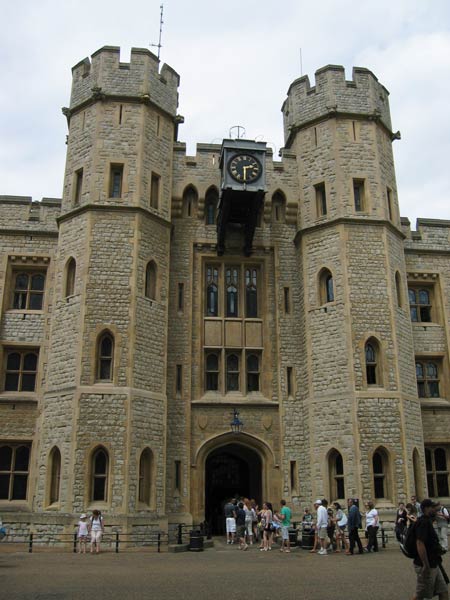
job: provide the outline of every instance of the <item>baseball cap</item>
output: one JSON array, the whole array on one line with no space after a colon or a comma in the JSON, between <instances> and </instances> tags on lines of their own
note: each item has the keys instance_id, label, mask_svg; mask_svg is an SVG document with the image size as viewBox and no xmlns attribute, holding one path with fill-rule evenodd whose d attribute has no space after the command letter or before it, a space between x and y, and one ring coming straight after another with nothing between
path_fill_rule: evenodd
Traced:
<instances>
[{"instance_id":1,"label":"baseball cap","mask_svg":"<svg viewBox=\"0 0 450 600\"><path fill-rule=\"evenodd\" d=\"M322 505L322 501L319 499L317 499L314 503L314 505Z\"/></svg>"},{"instance_id":2,"label":"baseball cap","mask_svg":"<svg viewBox=\"0 0 450 600\"><path fill-rule=\"evenodd\" d=\"M440 505L438 502L435 502L428 498L429 499L425 499L421 502L421 506L422 512L425 508L434 507L432 508L437 507Z\"/></svg>"}]
</instances>

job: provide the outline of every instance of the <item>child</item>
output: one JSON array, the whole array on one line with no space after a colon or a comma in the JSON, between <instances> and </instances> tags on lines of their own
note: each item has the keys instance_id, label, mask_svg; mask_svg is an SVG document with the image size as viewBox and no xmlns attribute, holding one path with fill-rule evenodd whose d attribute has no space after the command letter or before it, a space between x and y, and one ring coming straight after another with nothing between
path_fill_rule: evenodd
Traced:
<instances>
[{"instance_id":1,"label":"child","mask_svg":"<svg viewBox=\"0 0 450 600\"><path fill-rule=\"evenodd\" d=\"M88 524L86 520L87 518L86 514L82 513L80 519L78 523L78 527L77 534L79 545L79 549L78 553L86 553L86 547L88 536Z\"/></svg>"}]
</instances>

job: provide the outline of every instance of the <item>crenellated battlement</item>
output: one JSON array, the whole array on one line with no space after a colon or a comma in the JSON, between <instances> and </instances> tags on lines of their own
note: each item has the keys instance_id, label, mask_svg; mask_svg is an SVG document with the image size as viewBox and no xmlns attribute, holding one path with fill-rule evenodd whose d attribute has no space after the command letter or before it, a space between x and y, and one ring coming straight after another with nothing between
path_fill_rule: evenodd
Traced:
<instances>
[{"instance_id":1,"label":"crenellated battlement","mask_svg":"<svg viewBox=\"0 0 450 600\"><path fill-rule=\"evenodd\" d=\"M91 55L91 59L86 58L75 65L72 69L72 88L70 106L71 110L93 98L103 98L108 96L131 97L139 98L145 102L152 102L168 113L175 115L178 104L178 88L180 80L179 75L169 66L164 64L159 71L159 59L147 49L137 48L131 48L131 58L129 63L120 62L120 47L112 46L104 46Z\"/></svg>"},{"instance_id":2,"label":"crenellated battlement","mask_svg":"<svg viewBox=\"0 0 450 600\"><path fill-rule=\"evenodd\" d=\"M308 75L297 79L290 85L285 102L282 107L286 146L290 144L290 138L295 130L322 118L340 113L371 118L380 120L390 132L392 130L388 97L389 93L372 72L365 68L353 67L351 82L345 79L345 70L343 66L335 65L328 65L316 71L315 76L315 86L311 86Z\"/></svg>"}]
</instances>

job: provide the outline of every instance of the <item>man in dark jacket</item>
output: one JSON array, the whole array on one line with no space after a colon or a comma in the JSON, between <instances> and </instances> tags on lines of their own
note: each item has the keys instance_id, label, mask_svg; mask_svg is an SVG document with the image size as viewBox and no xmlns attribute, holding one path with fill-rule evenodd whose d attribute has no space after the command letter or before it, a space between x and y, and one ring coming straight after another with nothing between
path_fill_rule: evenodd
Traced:
<instances>
[{"instance_id":1,"label":"man in dark jacket","mask_svg":"<svg viewBox=\"0 0 450 600\"><path fill-rule=\"evenodd\" d=\"M433 526L433 520L440 504L434 502L430 499L425 499L421 504L422 516L418 519L414 525L414 532L416 540L416 544L417 554L414 560L414 568L417 576L416 593L412 600L424 600L438 595L439 600L448 600L449 596L447 586L442 573L439 567L442 561L441 556L442 552L436 532Z\"/></svg>"},{"instance_id":2,"label":"man in dark jacket","mask_svg":"<svg viewBox=\"0 0 450 600\"><path fill-rule=\"evenodd\" d=\"M353 555L355 543L358 544L359 554L363 554L363 549L361 541L359 537L358 529L361 527L361 516L358 508L354 500L355 499L348 499L348 526L350 547L346 552L347 555Z\"/></svg>"}]
</instances>

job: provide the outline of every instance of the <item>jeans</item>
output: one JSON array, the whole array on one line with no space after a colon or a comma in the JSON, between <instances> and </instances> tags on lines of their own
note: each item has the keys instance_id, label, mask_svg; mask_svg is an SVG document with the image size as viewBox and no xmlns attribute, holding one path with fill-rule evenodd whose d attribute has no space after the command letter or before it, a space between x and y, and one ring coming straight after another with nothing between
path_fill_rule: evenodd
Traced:
<instances>
[{"instance_id":1,"label":"jeans","mask_svg":"<svg viewBox=\"0 0 450 600\"><path fill-rule=\"evenodd\" d=\"M349 533L350 553L353 554L355 543L358 545L359 552L363 554L363 549L361 541L359 537L358 528L356 527L349 530Z\"/></svg>"}]
</instances>

